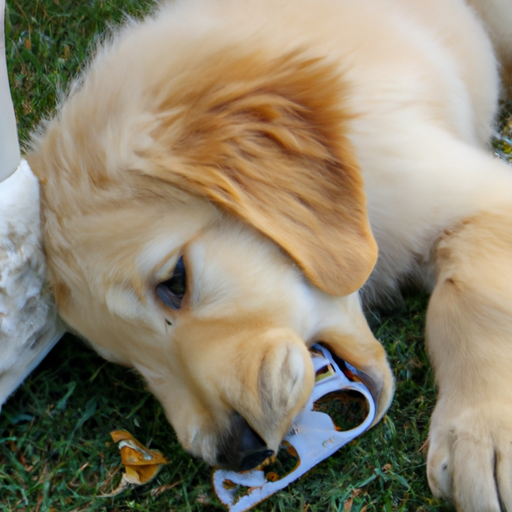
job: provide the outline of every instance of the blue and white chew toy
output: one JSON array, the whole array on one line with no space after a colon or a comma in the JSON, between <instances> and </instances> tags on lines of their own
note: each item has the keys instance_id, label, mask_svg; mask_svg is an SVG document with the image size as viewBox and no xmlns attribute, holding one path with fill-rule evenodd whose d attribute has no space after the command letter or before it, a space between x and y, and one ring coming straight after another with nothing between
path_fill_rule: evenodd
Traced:
<instances>
[{"instance_id":1,"label":"blue and white chew toy","mask_svg":"<svg viewBox=\"0 0 512 512\"><path fill-rule=\"evenodd\" d=\"M0 0L0 409L7 398L37 365L64 333L64 328L59 322L51 291L46 280L46 267L42 244L39 195L39 185L27 162L21 159L15 118L8 83L4 36L5 0Z\"/></svg>"},{"instance_id":2,"label":"blue and white chew toy","mask_svg":"<svg viewBox=\"0 0 512 512\"><path fill-rule=\"evenodd\" d=\"M376 409L375 403L370 392L364 384L350 380L342 371L329 352L323 346L314 345L312 353L312 359L316 375L322 374L322 378L317 380L312 393L305 407L294 419L289 432L283 441L294 448L299 461L294 470L280 480L272 481L266 479L264 471L258 469L239 473L227 470L216 470L213 475L213 486L218 497L228 508L230 512L244 512L305 474L310 469L367 430L374 420ZM348 431L339 431L328 414L313 410L315 402L330 392L355 390L366 398L369 408L368 415L360 425ZM244 489L248 490L244 496L240 491Z\"/></svg>"}]
</instances>

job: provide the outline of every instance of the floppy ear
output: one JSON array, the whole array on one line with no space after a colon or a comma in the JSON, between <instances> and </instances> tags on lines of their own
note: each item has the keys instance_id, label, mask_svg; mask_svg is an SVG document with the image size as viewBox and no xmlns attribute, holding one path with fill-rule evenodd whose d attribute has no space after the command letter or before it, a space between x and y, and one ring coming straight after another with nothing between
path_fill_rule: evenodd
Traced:
<instances>
[{"instance_id":1,"label":"floppy ear","mask_svg":"<svg viewBox=\"0 0 512 512\"><path fill-rule=\"evenodd\" d=\"M377 247L368 222L363 184L352 146L345 135L345 126L351 115L341 109L346 88L334 67L318 59L307 58L298 51L268 62L256 54L240 58L235 50L226 50L218 61L211 59L201 67L201 75L188 83L194 83L194 92L169 93L161 109L162 124L153 137L164 150L152 156L160 162L155 173L160 179L205 198L245 221L273 240L292 257L312 283L322 290L333 295L346 295L360 289L372 270L377 257Z\"/></svg>"}]
</instances>

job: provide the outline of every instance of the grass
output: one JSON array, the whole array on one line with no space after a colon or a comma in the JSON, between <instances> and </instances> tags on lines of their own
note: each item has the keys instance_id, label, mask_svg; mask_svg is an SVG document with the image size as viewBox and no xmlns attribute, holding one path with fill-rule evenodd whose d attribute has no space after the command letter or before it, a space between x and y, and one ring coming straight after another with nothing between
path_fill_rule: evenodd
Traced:
<instances>
[{"instance_id":1,"label":"grass","mask_svg":"<svg viewBox=\"0 0 512 512\"><path fill-rule=\"evenodd\" d=\"M135 373L105 362L74 337L67 335L7 403L0 416L0 511L60 512L75 511L211 511L224 510L212 490L210 468L184 453L158 404ZM316 467L302 478L255 508L259 512L410 511L449 511L453 509L432 498L426 481L424 444L427 438L428 423L435 401L432 372L424 352L423 332L426 297L412 294L392 311L374 311L368 316L374 332L386 347L397 381L396 398L389 412L379 425ZM57 96L87 58L99 34L126 15L140 16L151 7L149 3L135 0L9 0L7 24L9 69L22 141L39 119L54 108ZM160 449L171 462L148 485L127 490L115 497L102 498L117 486L121 477L119 450L111 441L109 431L125 428L147 445ZM512 153L506 140L501 140L496 147L505 157ZM502 127L506 136L510 134L509 117L503 116Z\"/></svg>"}]
</instances>

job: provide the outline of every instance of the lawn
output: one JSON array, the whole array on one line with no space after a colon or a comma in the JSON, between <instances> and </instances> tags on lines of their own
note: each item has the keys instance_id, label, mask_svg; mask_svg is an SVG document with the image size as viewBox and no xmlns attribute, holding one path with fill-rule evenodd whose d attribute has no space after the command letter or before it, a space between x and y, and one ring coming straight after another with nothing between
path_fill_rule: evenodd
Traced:
<instances>
[{"instance_id":1,"label":"lawn","mask_svg":"<svg viewBox=\"0 0 512 512\"><path fill-rule=\"evenodd\" d=\"M224 511L212 490L211 469L182 450L158 403L144 388L144 384L135 373L104 361L73 336L67 335L7 403L0 414L0 511L58 512L99 510L118 511ZM390 310L369 312L368 317L376 335L386 347L397 381L397 393L391 409L379 425L319 465L295 483L255 508L260 512L281 511L325 512L336 511L448 511L452 509L431 497L425 474L425 445L429 419L435 400L433 376L424 351L423 329L427 299L420 295L410 295ZM134 0L9 0L7 22L9 70L22 141L40 119L52 111L59 95L93 49L98 37L112 24L128 15L139 17L150 8L150 3ZM110 440L110 430L126 428L145 444L161 450L170 462L151 483L138 488L128 489L115 497L100 497L114 490L121 478L119 450ZM505 157L511 151L505 140L498 147Z\"/></svg>"}]
</instances>

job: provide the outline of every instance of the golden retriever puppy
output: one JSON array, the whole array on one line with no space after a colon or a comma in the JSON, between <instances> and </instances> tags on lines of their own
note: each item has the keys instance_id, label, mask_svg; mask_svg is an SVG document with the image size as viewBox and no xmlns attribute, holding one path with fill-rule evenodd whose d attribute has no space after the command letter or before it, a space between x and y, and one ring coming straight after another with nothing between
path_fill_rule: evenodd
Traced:
<instances>
[{"instance_id":1,"label":"golden retriever puppy","mask_svg":"<svg viewBox=\"0 0 512 512\"><path fill-rule=\"evenodd\" d=\"M146 21L130 23L103 46L54 118L36 135L28 162L41 181L44 236L51 282L61 317L105 358L137 369L160 401L184 448L210 463L241 469L253 467L278 449L282 437L311 392L315 376L307 347L320 341L358 369L378 402L378 419L387 411L394 383L382 348L370 332L362 312L358 289L372 302L395 294L402 282L412 280L432 291L427 323L428 345L439 388L439 399L431 424L428 474L433 493L453 500L460 511L512 510L512 175L509 167L489 155L488 146L499 93L498 67L488 35L476 13L461 0L179 0L162 6ZM509 0L483 1L477 6L496 27L512 12ZM495 35L497 49L505 64L511 60L510 32Z\"/></svg>"}]
</instances>

